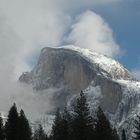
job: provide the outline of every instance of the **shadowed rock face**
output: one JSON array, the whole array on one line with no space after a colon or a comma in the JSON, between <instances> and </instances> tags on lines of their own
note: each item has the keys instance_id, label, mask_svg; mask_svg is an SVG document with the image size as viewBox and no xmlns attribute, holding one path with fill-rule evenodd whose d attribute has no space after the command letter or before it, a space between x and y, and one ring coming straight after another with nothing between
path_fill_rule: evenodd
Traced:
<instances>
[{"instance_id":1,"label":"shadowed rock face","mask_svg":"<svg viewBox=\"0 0 140 140\"><path fill-rule=\"evenodd\" d=\"M38 63L35 67L31 72L24 73L19 79L22 82L24 82L28 84L31 84L35 90L41 90L46 89L50 87L64 87L65 91L65 93L63 92L64 90L62 90L62 98L63 97L67 98L68 95L63 96L66 92L74 94L79 93L80 91L85 89L93 82L95 86L99 85L101 88L101 92L103 96L101 100L101 105L103 109L111 113L115 113L115 112L122 97L122 93L121 86L117 83L114 82L109 74L101 68L100 68L98 64L94 64L90 62L85 59L75 51L67 49L59 48L60 49L50 48L44 48L41 52L41 54ZM126 75L129 79L129 76L127 72L126 71ZM61 102L61 98L59 97L60 102ZM57 101L57 97L55 97L56 99ZM107 76L104 75L106 74Z\"/></svg>"}]
</instances>

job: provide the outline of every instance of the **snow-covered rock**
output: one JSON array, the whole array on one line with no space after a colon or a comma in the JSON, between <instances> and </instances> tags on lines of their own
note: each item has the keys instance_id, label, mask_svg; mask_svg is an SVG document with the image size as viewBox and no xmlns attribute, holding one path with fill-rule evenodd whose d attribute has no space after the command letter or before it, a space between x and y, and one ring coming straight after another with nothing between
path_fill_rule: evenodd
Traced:
<instances>
[{"instance_id":1,"label":"snow-covered rock","mask_svg":"<svg viewBox=\"0 0 140 140\"><path fill-rule=\"evenodd\" d=\"M129 71L125 68L118 62L113 59L101 54L94 52L96 51L81 48L69 45L69 46L58 47L56 48L51 48L47 47L42 50L37 64L31 72L23 73L19 79L20 81L31 85L35 90L40 92L45 89L50 88L60 88L59 93L54 95L53 102L55 102L55 106L58 107L63 108L66 104L70 104L70 101L83 89L87 94L89 104L93 111L99 104L101 106L107 115L111 122L117 126L119 130L128 126L127 131L128 129L127 133L129 136L132 132L133 125L130 124L137 112L140 111L140 82L134 80L133 76L131 75Z\"/></svg>"}]
</instances>

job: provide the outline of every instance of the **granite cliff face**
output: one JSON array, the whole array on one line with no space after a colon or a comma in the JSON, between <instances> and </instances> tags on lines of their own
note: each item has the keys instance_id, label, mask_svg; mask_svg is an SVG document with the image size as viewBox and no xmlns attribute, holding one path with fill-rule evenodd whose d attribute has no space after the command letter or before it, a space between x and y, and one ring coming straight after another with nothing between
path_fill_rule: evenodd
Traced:
<instances>
[{"instance_id":1,"label":"granite cliff face","mask_svg":"<svg viewBox=\"0 0 140 140\"><path fill-rule=\"evenodd\" d=\"M86 89L89 85L93 84L93 86L100 86L103 97L101 101L102 107L109 112L115 113L113 112L115 112L122 97L122 93L121 86L117 83L111 80L114 79L132 79L132 77L126 69L125 69L119 64L110 58L108 58L100 54L98 54L94 52L86 52L87 56L83 54L85 50L80 50L80 48L73 47L71 46L72 47L60 48L44 48L41 52L41 54L38 63L32 71L28 73L24 73L20 78L20 81L25 82L32 85L35 90L41 90L46 89L50 87L65 87L65 91L67 90L73 94L78 93L82 90ZM102 59L107 59L110 63L111 61L108 71L104 67L104 62L100 63L96 63L96 59L101 59L99 58L97 57L103 57ZM88 55L92 55L90 56L95 58L91 58L88 60ZM111 73L107 72L111 70ZM95 59L95 62L92 61Z\"/></svg>"},{"instance_id":2,"label":"granite cliff face","mask_svg":"<svg viewBox=\"0 0 140 140\"><path fill-rule=\"evenodd\" d=\"M23 73L19 79L22 82L29 84L37 91L41 91L48 88L58 88L62 89L58 91L61 93L55 95L54 100L56 107L63 107L73 97L77 95L81 90L85 90L89 98L89 103L94 107L96 103L100 104L103 109L107 114L111 121L119 127L120 129L126 126L130 119L129 118L133 119L134 114L139 110L140 88L140 82L136 82L130 73L120 64L114 60L108 57L86 49L82 49L77 47L71 46L56 48L51 48L47 47L42 50L37 64L31 72Z\"/></svg>"}]
</instances>

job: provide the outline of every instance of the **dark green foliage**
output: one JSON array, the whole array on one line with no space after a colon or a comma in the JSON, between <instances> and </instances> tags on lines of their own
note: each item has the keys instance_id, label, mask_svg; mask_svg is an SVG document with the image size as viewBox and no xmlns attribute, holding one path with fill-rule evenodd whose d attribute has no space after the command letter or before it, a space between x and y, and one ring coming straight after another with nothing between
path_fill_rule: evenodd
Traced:
<instances>
[{"instance_id":1,"label":"dark green foliage","mask_svg":"<svg viewBox=\"0 0 140 140\"><path fill-rule=\"evenodd\" d=\"M10 110L8 116L8 118L5 125L5 130L3 126L2 118L0 118L0 140L120 140L120 139L117 133L116 129L112 129L111 125L109 121L100 107L99 107L96 115L96 119L93 119L90 114L90 109L87 103L87 100L85 95L82 91L77 99L70 114L66 107L61 113L59 109L58 109L55 116L54 123L52 127L52 131L50 137L48 138L41 125L36 129L32 139L32 134L30 126L28 121L25 115L23 110L20 111L20 114L18 114L16 106L16 104L13 105ZM135 121L135 125L136 131L134 131L135 137L135 139L139 140L140 134L140 118L138 115ZM125 132L123 129L122 134L122 140L126 140Z\"/></svg>"},{"instance_id":2,"label":"dark green foliage","mask_svg":"<svg viewBox=\"0 0 140 140\"><path fill-rule=\"evenodd\" d=\"M127 140L126 137L125 130L123 128L122 133L122 140Z\"/></svg>"},{"instance_id":3,"label":"dark green foliage","mask_svg":"<svg viewBox=\"0 0 140 140\"><path fill-rule=\"evenodd\" d=\"M32 136L31 130L29 124L29 123L25 115L23 110L20 111L20 115L18 115L16 104L14 102L14 104L11 108L8 115L8 118L5 125L5 130L6 140L32 140L31 136Z\"/></svg>"},{"instance_id":4,"label":"dark green foliage","mask_svg":"<svg viewBox=\"0 0 140 140\"><path fill-rule=\"evenodd\" d=\"M36 129L34 133L33 140L48 140L47 135L44 131L41 124L40 124L37 129Z\"/></svg>"},{"instance_id":5,"label":"dark green foliage","mask_svg":"<svg viewBox=\"0 0 140 140\"><path fill-rule=\"evenodd\" d=\"M32 134L30 126L28 121L25 115L23 110L21 110L20 113L18 124L18 139L21 140L31 140L32 138Z\"/></svg>"},{"instance_id":6,"label":"dark green foliage","mask_svg":"<svg viewBox=\"0 0 140 140\"><path fill-rule=\"evenodd\" d=\"M133 138L136 140L140 140L140 115L137 115L137 117L134 122L134 133L133 131L134 135Z\"/></svg>"},{"instance_id":7,"label":"dark green foliage","mask_svg":"<svg viewBox=\"0 0 140 140\"><path fill-rule=\"evenodd\" d=\"M81 91L80 96L77 100L75 104L73 110L74 110L73 114L74 112L74 117L71 125L71 129L70 138L73 140L89 140L93 138L94 131L93 130L93 120L91 116L90 115L89 109L86 98L85 94Z\"/></svg>"},{"instance_id":8,"label":"dark green foliage","mask_svg":"<svg viewBox=\"0 0 140 140\"><path fill-rule=\"evenodd\" d=\"M58 109L56 113L54 123L52 127L52 130L50 138L52 140L64 140L65 139L65 135L64 130L65 132L64 127L64 123L60 112L59 109Z\"/></svg>"},{"instance_id":9,"label":"dark green foliage","mask_svg":"<svg viewBox=\"0 0 140 140\"><path fill-rule=\"evenodd\" d=\"M97 118L95 127L96 139L97 140L113 140L113 134L112 129L110 123L103 112L101 108L99 106L97 113Z\"/></svg>"},{"instance_id":10,"label":"dark green foliage","mask_svg":"<svg viewBox=\"0 0 140 140\"><path fill-rule=\"evenodd\" d=\"M7 121L5 127L6 139L9 140L19 140L18 137L18 121L19 119L17 110L15 102L14 104L11 108L9 112Z\"/></svg>"},{"instance_id":11,"label":"dark green foliage","mask_svg":"<svg viewBox=\"0 0 140 140\"><path fill-rule=\"evenodd\" d=\"M66 107L62 113L60 113L59 109L57 110L53 126L52 128L52 132L50 138L52 140L67 140L69 136L69 128L70 118L71 118L67 110L67 109Z\"/></svg>"},{"instance_id":12,"label":"dark green foliage","mask_svg":"<svg viewBox=\"0 0 140 140\"><path fill-rule=\"evenodd\" d=\"M112 129L111 125L109 121L106 117L100 106L97 112L97 118L95 119L92 118L90 114L89 108L87 102L85 94L82 92L81 91L80 95L79 99L78 97L73 107L73 112L71 112L71 116L65 107L64 111L61 114L59 110L57 110L54 122L52 129L52 134L51 132L50 140L120 140L120 139L117 133L116 129Z\"/></svg>"},{"instance_id":13,"label":"dark green foliage","mask_svg":"<svg viewBox=\"0 0 140 140\"><path fill-rule=\"evenodd\" d=\"M67 108L65 108L61 116L62 121L61 119L62 126L61 131L62 129L63 138L62 136L61 140L68 140L69 136L69 130L70 132L69 127L70 129L69 125L70 127L71 118L69 112L68 113Z\"/></svg>"},{"instance_id":14,"label":"dark green foliage","mask_svg":"<svg viewBox=\"0 0 140 140\"><path fill-rule=\"evenodd\" d=\"M0 119L0 140L4 140L5 138L4 131L3 120L1 116Z\"/></svg>"},{"instance_id":15,"label":"dark green foliage","mask_svg":"<svg viewBox=\"0 0 140 140\"><path fill-rule=\"evenodd\" d=\"M73 112L74 116L72 118L71 116L65 107L64 111L61 114L59 110L57 110L56 115L54 122L54 124L52 128L52 131L50 139L53 140L88 140L93 139L93 120L91 116L90 115L89 108L86 99L85 95L82 91L80 94L80 96L77 100L73 108Z\"/></svg>"}]
</instances>

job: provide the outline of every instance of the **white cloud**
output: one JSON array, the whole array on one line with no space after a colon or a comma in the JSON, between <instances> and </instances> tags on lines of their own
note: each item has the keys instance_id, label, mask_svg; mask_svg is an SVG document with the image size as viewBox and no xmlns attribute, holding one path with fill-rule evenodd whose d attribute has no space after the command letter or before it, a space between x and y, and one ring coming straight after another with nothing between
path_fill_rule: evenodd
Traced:
<instances>
[{"instance_id":1,"label":"white cloud","mask_svg":"<svg viewBox=\"0 0 140 140\"><path fill-rule=\"evenodd\" d=\"M120 48L113 38L113 34L111 29L108 25L103 19L102 17L91 11L88 11L78 17L77 22L73 25L72 26L72 30L70 34L69 33L68 41L77 45L84 48L88 48L92 49L96 51L112 57L117 56L120 52Z\"/></svg>"},{"instance_id":2,"label":"white cloud","mask_svg":"<svg viewBox=\"0 0 140 140\"><path fill-rule=\"evenodd\" d=\"M65 34L68 32L70 27L72 23L71 17L73 12L76 11L75 16L77 16L82 7L88 9L89 6L104 4L115 3L119 0L86 0L88 1L82 0L39 0L12 0L14 1L8 0L0 0L0 9L1 15L6 19L1 19L4 23L5 28L1 31L3 31L5 35L2 39L7 40L14 38L13 45L8 40L7 44L8 48L3 45L3 40L0 44L0 49L5 51L6 53L12 51L14 56L13 59L14 71L16 78L24 71L30 70L30 66L27 60L34 54L38 52L45 46L58 46L62 44L64 39ZM100 38L103 42L110 47L112 44L113 48L116 44L112 41L112 42L108 40L113 40L111 30L107 27L103 29L102 26L108 26L106 25L101 25L104 24L101 18L95 14L91 14L87 12L89 17L85 18L83 17L80 22L84 22L85 26L92 26L92 23L85 23L89 21L88 20L92 22L98 20L99 20L97 30L97 32L101 32L99 28L101 27L104 31L104 39ZM74 26L73 30L80 30L76 27L81 23L78 23ZM81 31L84 33L88 32L89 28L85 27L85 31ZM90 33L95 30L92 29ZM93 40L99 39L98 37ZM85 39L85 44L87 41ZM109 53L114 53L113 51ZM6 32L3 30L6 29ZM79 11L76 10L79 9ZM8 59L11 60L11 58Z\"/></svg>"},{"instance_id":3,"label":"white cloud","mask_svg":"<svg viewBox=\"0 0 140 140\"><path fill-rule=\"evenodd\" d=\"M100 4L113 3L119 0L99 0L86 0L88 1L82 0L24 0L0 0L0 63L0 111L2 110L7 111L13 101L17 102L23 106L23 107L27 107L28 111L32 108L40 110L45 108L46 104L42 107L40 107L44 99L36 100L41 97L34 97L33 92L29 87L20 87L15 81L21 73L30 69L31 69L29 62L33 55L40 51L41 48L45 46L58 46L62 44L66 34L70 29L72 22L72 14L75 10L75 17L79 14L81 8L86 9L95 4ZM87 12L80 17L78 22L73 25L73 30L71 33L71 39L78 40L82 40L82 36L78 38L76 32L80 29L80 31L84 36L85 33L90 31L88 27L83 27L86 29L82 30L79 28L83 25L88 26L92 29L90 33L95 37L94 41L95 45L99 44L104 47L102 49L108 44L110 48L111 47L117 48L117 46L113 39L111 30L105 22L102 19L99 15L91 12ZM94 30L91 28L92 24L95 25L94 20L98 24L96 31L97 34L94 35ZM92 42L89 35L90 42L84 37L86 46L90 47ZM108 48L110 55L115 55L114 49L110 51ZM99 30L103 30L103 35L99 39L99 35L102 31ZM36 105L34 106L30 106L30 102ZM35 101L31 100L35 98ZM104 50L106 53L107 49ZM118 49L115 50L118 52ZM87 17L85 17L87 13ZM86 23L89 21L90 23ZM36 110L33 111L36 112Z\"/></svg>"},{"instance_id":4,"label":"white cloud","mask_svg":"<svg viewBox=\"0 0 140 140\"><path fill-rule=\"evenodd\" d=\"M13 50L15 53L15 58L17 61L15 65L16 65L15 72L18 76L24 71L29 69L29 65L27 59L31 55L35 53L40 51L42 47L47 46L57 46L61 44L63 40L63 36L68 25L69 25L70 19L69 15L67 15L60 10L57 6L54 0L53 1L47 0L48 1L42 0L20 0L22 1L16 0L13 1L7 0L4 1L0 0L0 8L1 12L7 21L8 27L9 25L11 30L12 28L13 32L6 31L4 40L8 39L7 35L8 36L12 38L15 37L14 43L15 42L19 42L20 40L20 45L10 44L8 40L7 45L9 47L8 51ZM2 49L6 51L8 49L3 47ZM3 45L3 43L0 43L1 44ZM5 32L4 29L3 32Z\"/></svg>"}]
</instances>

